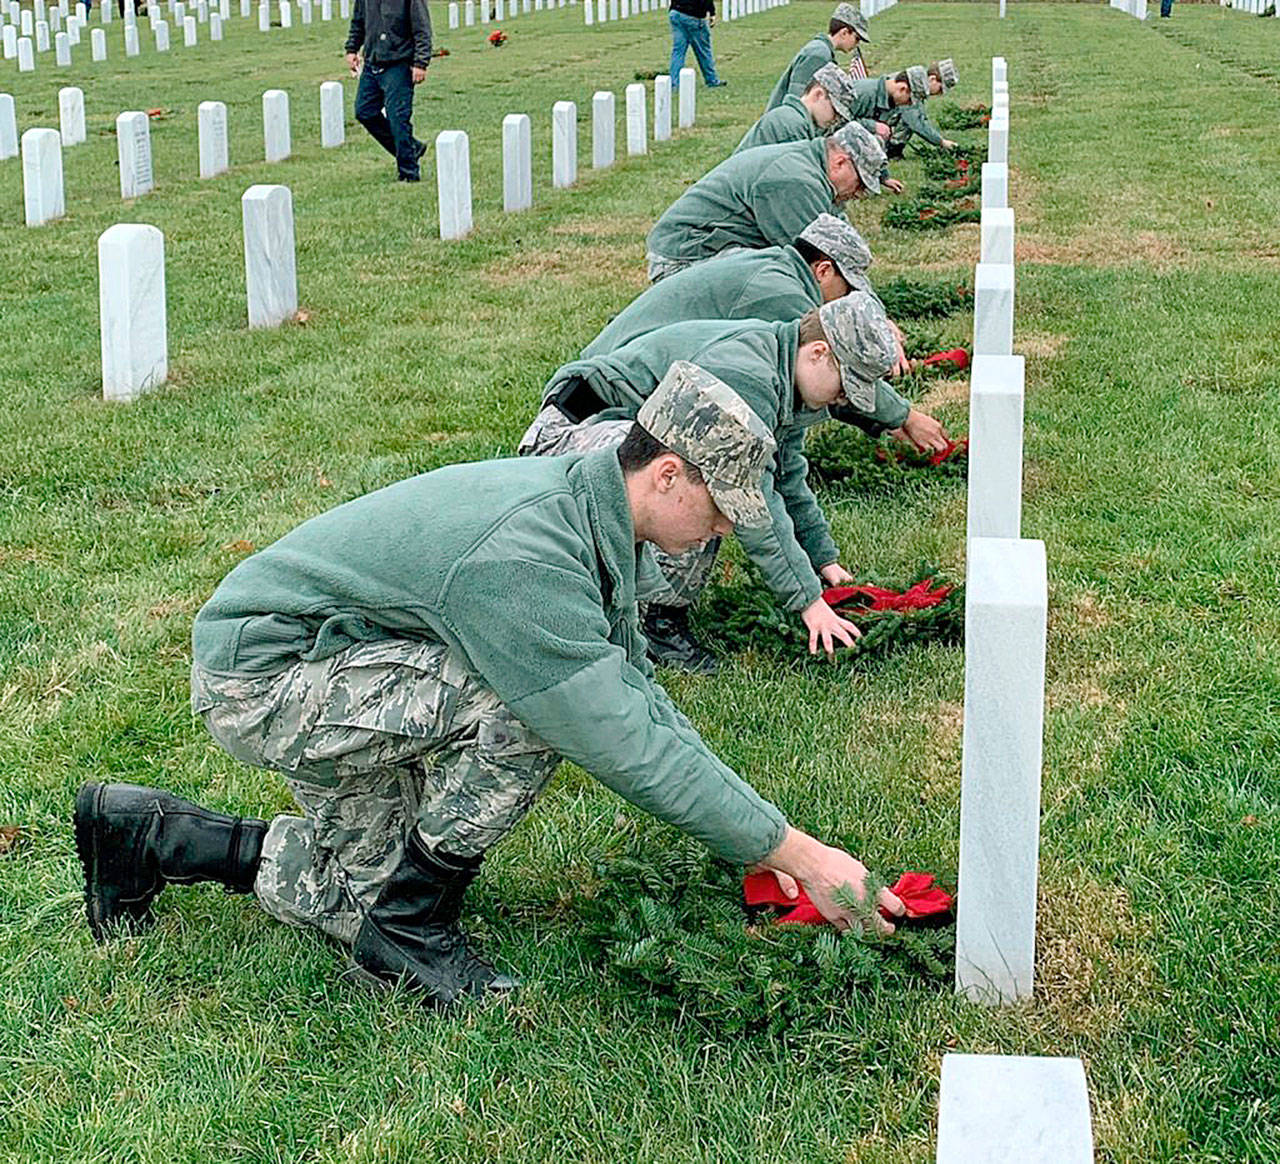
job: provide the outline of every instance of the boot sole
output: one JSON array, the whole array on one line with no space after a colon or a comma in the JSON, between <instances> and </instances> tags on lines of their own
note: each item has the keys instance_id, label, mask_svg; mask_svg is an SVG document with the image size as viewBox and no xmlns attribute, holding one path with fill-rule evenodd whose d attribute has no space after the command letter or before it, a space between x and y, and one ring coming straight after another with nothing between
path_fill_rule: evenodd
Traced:
<instances>
[{"instance_id":1,"label":"boot sole","mask_svg":"<svg viewBox=\"0 0 1280 1164\"><path fill-rule=\"evenodd\" d=\"M75 843L84 878L84 897L87 920L94 940L101 944L109 938L111 928L125 922L141 928L150 922L150 900L143 903L110 902L101 880L99 860L100 840L97 824L102 815L101 805L106 786L98 783L88 783L77 792L73 813Z\"/></svg>"}]
</instances>

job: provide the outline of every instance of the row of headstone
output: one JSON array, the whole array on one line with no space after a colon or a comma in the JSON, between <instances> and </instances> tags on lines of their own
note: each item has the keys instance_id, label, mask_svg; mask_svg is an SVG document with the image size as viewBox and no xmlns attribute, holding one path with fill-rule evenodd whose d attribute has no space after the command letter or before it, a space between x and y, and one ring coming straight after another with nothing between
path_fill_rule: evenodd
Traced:
<instances>
[{"instance_id":1,"label":"row of headstone","mask_svg":"<svg viewBox=\"0 0 1280 1164\"><path fill-rule=\"evenodd\" d=\"M57 6L48 10L49 20L29 18L39 14L23 8L19 17L0 28L4 59L17 59L19 72L35 71L39 55L53 49L57 67L72 67L73 49L80 45L88 18L80 4L81 15L68 16L66 31L60 29ZM220 43L224 38L224 23L231 18L231 0L217 0L217 7L211 6L208 0L198 0L192 15L181 0L169 0L169 14L175 27L181 28L184 47L196 47L199 42L198 25L207 23L209 40ZM161 17L162 7L159 3L149 6L148 15L156 52L168 52L172 42L170 23ZM123 23L123 44L125 57L139 56L142 47L135 14L129 4ZM107 60L108 48L105 29L90 29L91 60L96 63ZM272 27L271 0L263 0L259 5L259 29L266 32ZM277 0L282 27L292 27L292 0ZM313 22L313 0L298 0L301 23L306 26ZM334 0L318 0L321 21L329 21L335 16ZM349 20L351 0L338 0L338 15ZM103 25L111 22L111 2L100 3ZM240 15L247 18L251 12L252 0L240 0Z\"/></svg>"},{"instance_id":2,"label":"row of headstone","mask_svg":"<svg viewBox=\"0 0 1280 1164\"><path fill-rule=\"evenodd\" d=\"M487 24L491 18L497 21L518 17L522 11L526 15L577 5L578 0L480 0L479 4L474 0L453 0L447 8L449 30L456 30L463 26L464 18L466 27L474 27L478 10L482 23Z\"/></svg>"},{"instance_id":3,"label":"row of headstone","mask_svg":"<svg viewBox=\"0 0 1280 1164\"><path fill-rule=\"evenodd\" d=\"M585 25L599 25L666 10L670 0L583 0L583 16Z\"/></svg>"},{"instance_id":4,"label":"row of headstone","mask_svg":"<svg viewBox=\"0 0 1280 1164\"><path fill-rule=\"evenodd\" d=\"M992 115L988 130L988 162L982 166L981 250L975 276L974 341L970 391L965 639L965 680L956 961L956 993L983 1004L1011 1003L1032 995L1037 881L1047 607L1047 572L1044 542L1021 538L1024 360L1013 353L1014 215L1008 200L1009 98L1006 61L998 56L992 61ZM1083 1063L1071 1058L947 1054L942 1061L936 1164L1015 1160L1022 1164L1089 1164L1093 1159L1090 1107Z\"/></svg>"},{"instance_id":5,"label":"row of headstone","mask_svg":"<svg viewBox=\"0 0 1280 1164\"><path fill-rule=\"evenodd\" d=\"M463 130L442 131L436 138L437 182L441 239L451 240L465 237L472 229L472 190L468 136ZM502 123L504 211L512 212L529 209L533 203L531 121L527 114L508 114ZM575 184L578 177L578 107L574 101L557 101L552 108L552 187L564 189ZM592 98L592 167L597 170L611 167L616 159L616 96L610 91L597 91ZM627 155L634 156L647 153L649 140L647 90L642 83L633 83L625 88ZM672 133L671 78L663 73L654 79L653 112L653 140L669 140ZM694 124L696 89L694 70L688 66L680 72L679 126L684 129Z\"/></svg>"},{"instance_id":6,"label":"row of headstone","mask_svg":"<svg viewBox=\"0 0 1280 1164\"><path fill-rule=\"evenodd\" d=\"M1275 0L1219 0L1220 6L1229 7L1253 15L1263 15L1271 8L1273 16L1280 18L1280 5L1275 4Z\"/></svg>"},{"instance_id":7,"label":"row of headstone","mask_svg":"<svg viewBox=\"0 0 1280 1164\"><path fill-rule=\"evenodd\" d=\"M104 231L98 243L101 361L104 399L127 402L166 381L168 369L164 239L157 227L143 224L117 224ZM291 192L286 186L254 185L242 197L242 209L248 320L250 328L276 327L297 313L296 253Z\"/></svg>"},{"instance_id":8,"label":"row of headstone","mask_svg":"<svg viewBox=\"0 0 1280 1164\"><path fill-rule=\"evenodd\" d=\"M22 134L21 147L26 225L39 226L65 214L62 149L86 142L84 95L78 87L65 87L59 91L60 130L33 128ZM142 111L126 111L115 119L121 199L132 200L154 190L149 117ZM229 168L227 111L225 103L205 100L197 109L199 176L203 179L218 176ZM265 161L282 161L290 156L291 141L288 93L270 89L262 97ZM345 138L343 90L340 82L324 82L320 88L322 148L341 146ZM10 94L0 94L0 161L19 154L14 100Z\"/></svg>"}]
</instances>

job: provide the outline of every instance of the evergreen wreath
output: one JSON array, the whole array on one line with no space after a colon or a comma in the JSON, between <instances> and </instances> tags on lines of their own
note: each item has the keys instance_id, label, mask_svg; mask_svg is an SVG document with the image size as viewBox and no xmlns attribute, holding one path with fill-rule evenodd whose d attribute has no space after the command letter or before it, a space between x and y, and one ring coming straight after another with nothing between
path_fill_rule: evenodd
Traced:
<instances>
[{"instance_id":1,"label":"evergreen wreath","mask_svg":"<svg viewBox=\"0 0 1280 1164\"><path fill-rule=\"evenodd\" d=\"M837 1028L851 1004L889 986L928 984L946 990L954 957L954 925L930 930L900 929L884 939L860 931L767 924L748 926L743 906L740 870L708 855L697 843L682 839L657 851L632 852L598 864L596 892L579 900L587 940L606 971L630 989L646 993L663 1010L690 1017L721 1033L767 1032L771 1034ZM883 882L869 876L867 900L872 900Z\"/></svg>"},{"instance_id":2,"label":"evergreen wreath","mask_svg":"<svg viewBox=\"0 0 1280 1164\"><path fill-rule=\"evenodd\" d=\"M895 320L943 317L971 309L973 304L973 288L962 280L937 282L900 276L876 284L875 293L882 303L889 318Z\"/></svg>"},{"instance_id":3,"label":"evergreen wreath","mask_svg":"<svg viewBox=\"0 0 1280 1164\"><path fill-rule=\"evenodd\" d=\"M954 131L983 128L989 123L991 114L990 107L984 104L964 106L954 102L941 102L934 111L933 120L938 129Z\"/></svg>"},{"instance_id":4,"label":"evergreen wreath","mask_svg":"<svg viewBox=\"0 0 1280 1164\"><path fill-rule=\"evenodd\" d=\"M920 641L961 642L964 611L963 588L942 577L937 567L923 563L905 586L881 587L874 583L861 584L903 594L916 588L912 595L933 603L918 609L883 609L865 594L844 595L845 587L832 588L824 594L837 613L855 623L862 633L853 647L840 648L835 658L845 661L883 656L901 647ZM807 665L826 665L825 655L812 656L808 649L808 631L794 614L782 609L754 566L747 565L745 583L717 582L708 587L692 614L697 635L722 653L750 651Z\"/></svg>"},{"instance_id":5,"label":"evergreen wreath","mask_svg":"<svg viewBox=\"0 0 1280 1164\"><path fill-rule=\"evenodd\" d=\"M809 481L818 487L838 487L841 494L886 495L898 492L914 482L937 479L964 480L967 473L967 448L961 448L935 465L933 455L888 437L875 438L848 424L828 424L816 429L808 439Z\"/></svg>"}]
</instances>

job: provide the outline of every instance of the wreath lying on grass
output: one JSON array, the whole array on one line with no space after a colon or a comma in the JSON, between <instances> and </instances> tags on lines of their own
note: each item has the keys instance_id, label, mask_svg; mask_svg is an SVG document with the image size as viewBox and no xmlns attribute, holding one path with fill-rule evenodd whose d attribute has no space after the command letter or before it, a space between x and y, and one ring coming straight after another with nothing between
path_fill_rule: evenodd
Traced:
<instances>
[{"instance_id":1,"label":"wreath lying on grass","mask_svg":"<svg viewBox=\"0 0 1280 1164\"><path fill-rule=\"evenodd\" d=\"M935 566L923 564L906 584L900 587L867 583L829 588L822 595L836 613L857 625L862 633L855 646L838 650L837 661L883 656L903 646L922 641L961 642L964 612L963 588L946 580ZM825 657L808 654L808 632L797 616L783 609L753 566L748 566L746 584L717 583L709 587L693 613L697 635L722 652L752 651L805 663L826 665Z\"/></svg>"},{"instance_id":2,"label":"wreath lying on grass","mask_svg":"<svg viewBox=\"0 0 1280 1164\"><path fill-rule=\"evenodd\" d=\"M991 114L990 107L984 104L963 106L953 102L943 102L938 105L933 115L933 120L938 129L954 131L983 128L989 123Z\"/></svg>"},{"instance_id":3,"label":"wreath lying on grass","mask_svg":"<svg viewBox=\"0 0 1280 1164\"><path fill-rule=\"evenodd\" d=\"M876 283L875 292L882 303L889 318L895 320L942 317L973 308L973 294L972 287L962 282L936 282L897 277Z\"/></svg>"},{"instance_id":4,"label":"wreath lying on grass","mask_svg":"<svg viewBox=\"0 0 1280 1164\"><path fill-rule=\"evenodd\" d=\"M713 858L691 844L678 843L675 849L619 857L596 868L599 884L594 895L580 899L585 931L608 973L631 990L655 999L662 1009L693 1018L720 1032L738 1032L834 1029L846 1025L848 1009L888 985L919 985L923 979L939 990L950 980L955 926L922 930L902 929L886 939L797 925L745 925L740 871ZM871 900L882 883L868 878Z\"/></svg>"},{"instance_id":5,"label":"wreath lying on grass","mask_svg":"<svg viewBox=\"0 0 1280 1164\"><path fill-rule=\"evenodd\" d=\"M888 437L874 438L850 425L832 424L819 427L807 441L810 482L819 487L839 487L841 493L887 495L917 482L928 480L964 480L967 473L967 440L956 441L945 455L922 451Z\"/></svg>"},{"instance_id":6,"label":"wreath lying on grass","mask_svg":"<svg viewBox=\"0 0 1280 1164\"><path fill-rule=\"evenodd\" d=\"M943 229L956 223L980 221L981 162L986 156L985 146L967 147L959 146L951 152L932 151L924 157L925 180L915 198L898 200L890 204L883 217L884 225L898 229L923 231Z\"/></svg>"}]
</instances>

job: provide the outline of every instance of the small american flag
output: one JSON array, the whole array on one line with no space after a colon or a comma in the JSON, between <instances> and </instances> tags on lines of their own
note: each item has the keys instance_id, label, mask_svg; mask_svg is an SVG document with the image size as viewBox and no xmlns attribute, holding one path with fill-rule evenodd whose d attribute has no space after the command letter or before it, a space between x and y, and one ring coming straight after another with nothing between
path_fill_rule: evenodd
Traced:
<instances>
[{"instance_id":1,"label":"small american flag","mask_svg":"<svg viewBox=\"0 0 1280 1164\"><path fill-rule=\"evenodd\" d=\"M856 80L867 79L868 75L867 69L859 48L855 48L848 66L848 71L852 79Z\"/></svg>"}]
</instances>

